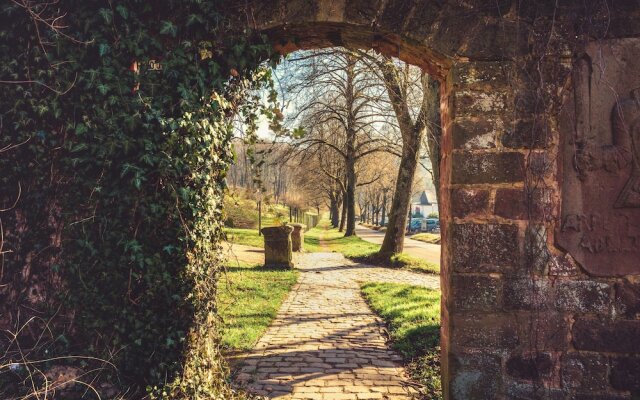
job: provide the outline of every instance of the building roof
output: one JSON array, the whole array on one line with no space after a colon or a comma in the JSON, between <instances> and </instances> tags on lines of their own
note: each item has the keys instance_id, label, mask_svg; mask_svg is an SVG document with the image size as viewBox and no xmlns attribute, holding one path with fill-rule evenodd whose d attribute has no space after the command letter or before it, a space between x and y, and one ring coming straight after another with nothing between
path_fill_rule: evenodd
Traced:
<instances>
[{"instance_id":1,"label":"building roof","mask_svg":"<svg viewBox=\"0 0 640 400\"><path fill-rule=\"evenodd\" d=\"M433 204L429 201L428 196L426 191L423 191L420 196L418 205L419 204L422 205L430 205Z\"/></svg>"}]
</instances>

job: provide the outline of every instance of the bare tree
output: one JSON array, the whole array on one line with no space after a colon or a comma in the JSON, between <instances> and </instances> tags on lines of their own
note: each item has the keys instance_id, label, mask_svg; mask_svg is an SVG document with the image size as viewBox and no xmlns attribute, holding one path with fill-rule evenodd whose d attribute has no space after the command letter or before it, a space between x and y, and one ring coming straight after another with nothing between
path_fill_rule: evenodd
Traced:
<instances>
[{"instance_id":1,"label":"bare tree","mask_svg":"<svg viewBox=\"0 0 640 400\"><path fill-rule=\"evenodd\" d=\"M419 163L422 142L435 121L431 120L438 109L438 84L424 72L418 74L420 84L417 92L415 85L416 70L407 65L402 65L387 57L360 52L372 67L377 69L378 74L384 83L395 115L402 139L401 160L389 216L389 222L379 254L388 255L402 252L403 248L405 232L405 225L410 206L414 179ZM435 150L435 133L433 133L433 151L439 156L439 148ZM415 107L415 101L416 93L420 94L419 107ZM432 168L435 172L439 163L432 163ZM436 171L434 178L438 175Z\"/></svg>"},{"instance_id":2,"label":"bare tree","mask_svg":"<svg viewBox=\"0 0 640 400\"><path fill-rule=\"evenodd\" d=\"M387 95L376 76L372 74L369 67L358 54L344 49L334 49L327 51L306 53L295 60L306 63L302 68L298 63L300 73L297 80L290 81L288 86L290 95L297 96L298 111L292 120L301 125L305 131L305 135L297 140L296 145L307 151L317 147L324 147L334 152L344 160L345 187L343 199L343 213L346 217L345 237L355 235L356 189L358 185L357 164L363 158L374 153L387 151L396 146L392 138L396 132L392 129L385 129L389 124L389 112Z\"/></svg>"}]
</instances>

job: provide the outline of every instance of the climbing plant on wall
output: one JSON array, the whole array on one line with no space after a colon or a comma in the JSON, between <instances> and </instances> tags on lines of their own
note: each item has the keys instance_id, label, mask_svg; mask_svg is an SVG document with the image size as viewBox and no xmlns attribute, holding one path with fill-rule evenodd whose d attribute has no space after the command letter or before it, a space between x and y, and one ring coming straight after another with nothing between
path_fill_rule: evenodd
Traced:
<instances>
[{"instance_id":1,"label":"climbing plant on wall","mask_svg":"<svg viewBox=\"0 0 640 400\"><path fill-rule=\"evenodd\" d=\"M224 177L232 155L230 136L232 115L245 109L247 122L261 114L277 119L273 103L263 105L259 96L249 95L254 88L270 85L270 70L258 68L261 61L270 58L270 46L250 32L236 30L223 11L234 2L190 0L143 1L67 0L59 3L34 0L11 0L0 5L0 92L0 293L3 358L0 391L4 399L43 389L46 380L55 381L50 371L64 371L87 383L85 396L106 388L124 393L126 398L229 398L234 395L224 382L224 368L218 355L215 299Z\"/></svg>"}]
</instances>

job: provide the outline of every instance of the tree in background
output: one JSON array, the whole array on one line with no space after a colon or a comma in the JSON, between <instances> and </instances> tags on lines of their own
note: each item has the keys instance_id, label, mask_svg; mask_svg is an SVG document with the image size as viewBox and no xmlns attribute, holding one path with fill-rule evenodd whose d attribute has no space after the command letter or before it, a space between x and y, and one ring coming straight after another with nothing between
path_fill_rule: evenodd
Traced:
<instances>
[{"instance_id":1,"label":"tree in background","mask_svg":"<svg viewBox=\"0 0 640 400\"><path fill-rule=\"evenodd\" d=\"M377 78L357 53L337 48L327 51L307 52L294 60L298 73L290 75L287 85L287 93L297 99L297 111L291 121L300 125L304 130L304 135L296 138L296 145L305 151L311 151L316 147L321 147L331 150L344 160L345 187L343 199L343 211L346 223L345 236L355 235L356 189L358 185L357 164L365 157L372 154L386 151L395 146L394 136L395 131L389 128L389 109L386 105L386 95Z\"/></svg>"}]
</instances>

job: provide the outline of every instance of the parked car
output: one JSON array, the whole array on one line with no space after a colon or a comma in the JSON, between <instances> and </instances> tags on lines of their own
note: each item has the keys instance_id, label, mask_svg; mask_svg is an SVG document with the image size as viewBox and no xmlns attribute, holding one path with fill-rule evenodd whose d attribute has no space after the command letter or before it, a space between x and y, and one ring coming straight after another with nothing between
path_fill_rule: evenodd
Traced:
<instances>
[{"instance_id":1,"label":"parked car","mask_svg":"<svg viewBox=\"0 0 640 400\"><path fill-rule=\"evenodd\" d=\"M440 224L439 219L435 218L427 218L423 220L423 221L421 229L423 232L428 232L430 233L435 232L439 232L440 230Z\"/></svg>"},{"instance_id":2,"label":"parked car","mask_svg":"<svg viewBox=\"0 0 640 400\"><path fill-rule=\"evenodd\" d=\"M422 223L423 219L421 218L411 218L409 229L412 232L418 232L420 231L422 227Z\"/></svg>"}]
</instances>

